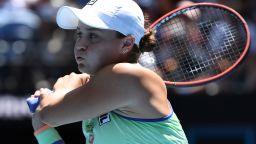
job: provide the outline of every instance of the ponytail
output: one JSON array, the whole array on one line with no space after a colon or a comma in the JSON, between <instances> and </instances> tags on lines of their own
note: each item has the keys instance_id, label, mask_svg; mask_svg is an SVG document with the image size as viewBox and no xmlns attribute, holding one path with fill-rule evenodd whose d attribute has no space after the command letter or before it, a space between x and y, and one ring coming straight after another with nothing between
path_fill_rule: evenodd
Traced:
<instances>
[{"instance_id":1,"label":"ponytail","mask_svg":"<svg viewBox=\"0 0 256 144\"><path fill-rule=\"evenodd\" d=\"M149 52L153 50L153 49L156 45L155 31L151 29L148 29L150 30L146 31L144 35L141 39L139 45L139 50L142 52Z\"/></svg>"}]
</instances>

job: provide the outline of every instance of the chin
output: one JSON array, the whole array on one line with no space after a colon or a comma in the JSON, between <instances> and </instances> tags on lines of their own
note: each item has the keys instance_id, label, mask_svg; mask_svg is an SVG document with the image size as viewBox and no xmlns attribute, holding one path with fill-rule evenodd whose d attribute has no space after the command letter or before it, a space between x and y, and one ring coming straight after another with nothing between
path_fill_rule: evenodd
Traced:
<instances>
[{"instance_id":1,"label":"chin","mask_svg":"<svg viewBox=\"0 0 256 144\"><path fill-rule=\"evenodd\" d=\"M85 71L87 71L84 65L82 64L78 64L78 70L82 73L88 73Z\"/></svg>"},{"instance_id":2,"label":"chin","mask_svg":"<svg viewBox=\"0 0 256 144\"><path fill-rule=\"evenodd\" d=\"M86 73L90 75L94 74L93 73L92 71L87 68L86 68L82 66L78 66L78 70L82 73Z\"/></svg>"}]
</instances>

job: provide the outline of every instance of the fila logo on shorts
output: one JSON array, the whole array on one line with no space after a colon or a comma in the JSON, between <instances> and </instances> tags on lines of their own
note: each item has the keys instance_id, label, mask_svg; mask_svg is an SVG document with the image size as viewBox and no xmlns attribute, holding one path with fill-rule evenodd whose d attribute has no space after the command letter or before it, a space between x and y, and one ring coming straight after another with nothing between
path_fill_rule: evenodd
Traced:
<instances>
[{"instance_id":1,"label":"fila logo on shorts","mask_svg":"<svg viewBox=\"0 0 256 144\"><path fill-rule=\"evenodd\" d=\"M85 5L92 5L98 0L91 0Z\"/></svg>"},{"instance_id":2,"label":"fila logo on shorts","mask_svg":"<svg viewBox=\"0 0 256 144\"><path fill-rule=\"evenodd\" d=\"M102 115L98 117L99 123L100 126L106 123L112 121L110 120L110 116L107 112L106 114L102 114Z\"/></svg>"}]
</instances>

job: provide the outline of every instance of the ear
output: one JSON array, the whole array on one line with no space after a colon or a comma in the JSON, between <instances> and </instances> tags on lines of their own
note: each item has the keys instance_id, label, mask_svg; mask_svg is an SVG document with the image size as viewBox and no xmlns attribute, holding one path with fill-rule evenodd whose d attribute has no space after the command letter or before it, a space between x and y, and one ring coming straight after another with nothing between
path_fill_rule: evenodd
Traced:
<instances>
[{"instance_id":1,"label":"ear","mask_svg":"<svg viewBox=\"0 0 256 144\"><path fill-rule=\"evenodd\" d=\"M131 51L133 47L135 42L135 38L132 36L127 36L124 38L123 38L122 42L123 40L123 45L121 51L122 54L125 54Z\"/></svg>"}]
</instances>

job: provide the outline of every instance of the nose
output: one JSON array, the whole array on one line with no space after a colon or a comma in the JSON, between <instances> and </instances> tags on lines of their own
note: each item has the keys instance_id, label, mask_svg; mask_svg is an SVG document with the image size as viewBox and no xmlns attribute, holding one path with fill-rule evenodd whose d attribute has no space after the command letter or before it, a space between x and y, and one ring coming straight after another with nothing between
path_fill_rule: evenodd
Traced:
<instances>
[{"instance_id":1,"label":"nose","mask_svg":"<svg viewBox=\"0 0 256 144\"><path fill-rule=\"evenodd\" d=\"M75 46L75 49L78 51L86 51L88 48L88 46Z\"/></svg>"},{"instance_id":2,"label":"nose","mask_svg":"<svg viewBox=\"0 0 256 144\"><path fill-rule=\"evenodd\" d=\"M84 42L77 41L75 44L75 50L80 51L86 51L88 48L88 44Z\"/></svg>"}]
</instances>

